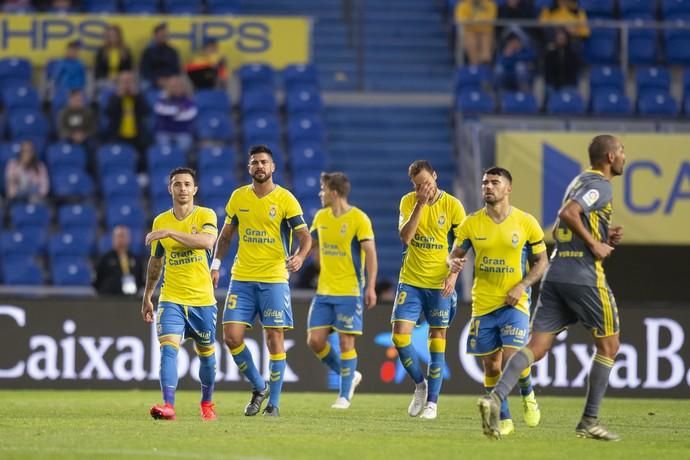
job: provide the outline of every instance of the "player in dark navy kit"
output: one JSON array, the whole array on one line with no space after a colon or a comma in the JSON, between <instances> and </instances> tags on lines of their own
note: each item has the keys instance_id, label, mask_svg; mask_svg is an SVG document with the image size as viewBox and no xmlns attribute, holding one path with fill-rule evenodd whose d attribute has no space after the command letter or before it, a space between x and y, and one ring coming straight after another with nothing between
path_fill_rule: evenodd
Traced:
<instances>
[{"instance_id":1,"label":"player in dark navy kit","mask_svg":"<svg viewBox=\"0 0 690 460\"><path fill-rule=\"evenodd\" d=\"M532 319L532 334L528 344L510 359L500 379L491 393L478 400L484 433L489 438L499 438L499 411L501 403L516 384L522 371L543 357L552 346L555 336L570 325L578 321L590 330L596 347L588 377L586 402L582 418L576 428L576 436L611 441L618 441L620 436L609 431L598 421L599 408L607 387L610 373L619 347L619 317L614 297L606 281L602 261L608 257L622 238L622 227L610 227L612 215L612 178L622 174L625 161L624 147L618 138L610 135L599 135L593 139L588 149L591 168L578 175L569 185L553 231L556 244L549 267L544 277L536 309Z\"/></svg>"}]
</instances>

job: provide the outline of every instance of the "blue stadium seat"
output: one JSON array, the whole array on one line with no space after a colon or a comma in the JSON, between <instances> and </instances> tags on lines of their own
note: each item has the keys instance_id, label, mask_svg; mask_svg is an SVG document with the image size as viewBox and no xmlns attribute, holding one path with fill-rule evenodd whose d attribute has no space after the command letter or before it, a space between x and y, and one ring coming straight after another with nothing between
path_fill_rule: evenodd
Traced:
<instances>
[{"instance_id":1,"label":"blue stadium seat","mask_svg":"<svg viewBox=\"0 0 690 460\"><path fill-rule=\"evenodd\" d=\"M43 273L36 261L31 258L19 257L18 258L4 259L3 260L4 283L8 285L25 285L38 286L43 285L44 281Z\"/></svg>"},{"instance_id":2,"label":"blue stadium seat","mask_svg":"<svg viewBox=\"0 0 690 460\"><path fill-rule=\"evenodd\" d=\"M304 141L319 142L319 143L324 141L324 129L321 120L318 116L301 114L290 118L288 122L288 137L289 145L291 146Z\"/></svg>"},{"instance_id":3,"label":"blue stadium seat","mask_svg":"<svg viewBox=\"0 0 690 460\"><path fill-rule=\"evenodd\" d=\"M61 229L66 230L74 228L86 228L95 229L98 222L95 206L85 203L83 204L66 204L59 207L57 213L58 219L58 223Z\"/></svg>"},{"instance_id":4,"label":"blue stadium seat","mask_svg":"<svg viewBox=\"0 0 690 460\"><path fill-rule=\"evenodd\" d=\"M678 113L678 104L668 91L660 89L649 89L638 97L638 111L640 115L649 116L676 116Z\"/></svg>"},{"instance_id":5,"label":"blue stadium seat","mask_svg":"<svg viewBox=\"0 0 690 460\"><path fill-rule=\"evenodd\" d=\"M243 116L245 116L256 113L276 113L277 109L277 104L274 92L272 86L257 85L249 86L247 89L243 88L240 101L240 106Z\"/></svg>"},{"instance_id":6,"label":"blue stadium seat","mask_svg":"<svg viewBox=\"0 0 690 460\"><path fill-rule=\"evenodd\" d=\"M325 170L328 164L327 155L323 150L320 143L312 142L301 142L291 147L289 159L292 171L303 170L319 171L320 172Z\"/></svg>"},{"instance_id":7,"label":"blue stadium seat","mask_svg":"<svg viewBox=\"0 0 690 460\"><path fill-rule=\"evenodd\" d=\"M202 141L229 142L233 142L234 134L233 125L231 122L229 114L222 112L207 111L203 113L200 113L196 120L195 128L197 137Z\"/></svg>"},{"instance_id":8,"label":"blue stadium seat","mask_svg":"<svg viewBox=\"0 0 690 460\"><path fill-rule=\"evenodd\" d=\"M101 180L101 190L106 200L109 200L117 198L128 198L134 201L138 200L141 196L140 189L138 184L136 175L132 172L124 170L114 170L116 171L106 173Z\"/></svg>"},{"instance_id":9,"label":"blue stadium seat","mask_svg":"<svg viewBox=\"0 0 690 460\"><path fill-rule=\"evenodd\" d=\"M157 2L157 0L122 0L123 10L128 13L141 14L154 14L159 12Z\"/></svg>"},{"instance_id":10,"label":"blue stadium seat","mask_svg":"<svg viewBox=\"0 0 690 460\"><path fill-rule=\"evenodd\" d=\"M54 81L56 72L58 67L60 63L61 58L55 58L53 59L49 59L46 63L44 67L44 73L43 77L46 82L50 82Z\"/></svg>"},{"instance_id":11,"label":"blue stadium seat","mask_svg":"<svg viewBox=\"0 0 690 460\"><path fill-rule=\"evenodd\" d=\"M198 198L198 203L199 205L213 209L216 213L219 221L220 221L219 211L222 211L222 215L225 216L224 208L228 201L231 192L227 192L220 194L204 194Z\"/></svg>"},{"instance_id":12,"label":"blue stadium seat","mask_svg":"<svg viewBox=\"0 0 690 460\"><path fill-rule=\"evenodd\" d=\"M12 226L19 229L29 227L42 227L46 228L50 223L50 210L45 204L37 203L33 204L25 203L15 203L10 206L10 221Z\"/></svg>"},{"instance_id":13,"label":"blue stadium seat","mask_svg":"<svg viewBox=\"0 0 690 460\"><path fill-rule=\"evenodd\" d=\"M670 20L681 19L686 19L690 18L690 0L662 0L661 6L662 16L666 21Z\"/></svg>"},{"instance_id":14,"label":"blue stadium seat","mask_svg":"<svg viewBox=\"0 0 690 460\"><path fill-rule=\"evenodd\" d=\"M46 139L49 132L49 124L45 117L41 112L36 110L18 109L7 115L10 135L11 140L16 140L26 138L35 138Z\"/></svg>"},{"instance_id":15,"label":"blue stadium seat","mask_svg":"<svg viewBox=\"0 0 690 460\"><path fill-rule=\"evenodd\" d=\"M110 143L101 146L96 153L98 164L98 168L101 175L103 175L109 170L123 170L134 171L137 159L137 154L132 146L126 144Z\"/></svg>"},{"instance_id":16,"label":"blue stadium seat","mask_svg":"<svg viewBox=\"0 0 690 460\"><path fill-rule=\"evenodd\" d=\"M619 0L619 7L621 15L624 19L635 19L650 20L655 19L655 15L656 1L644 0Z\"/></svg>"},{"instance_id":17,"label":"blue stadium seat","mask_svg":"<svg viewBox=\"0 0 690 460\"><path fill-rule=\"evenodd\" d=\"M83 0L82 3L85 12L90 13L99 14L108 14L115 13L119 12L118 0Z\"/></svg>"},{"instance_id":18,"label":"blue stadium seat","mask_svg":"<svg viewBox=\"0 0 690 460\"><path fill-rule=\"evenodd\" d=\"M323 107L320 92L317 86L309 85L295 85L287 91L286 98L286 110L289 115L306 112L309 113L317 113L321 111Z\"/></svg>"},{"instance_id":19,"label":"blue stadium seat","mask_svg":"<svg viewBox=\"0 0 690 460\"><path fill-rule=\"evenodd\" d=\"M239 12L240 10L239 0L206 0L207 10L208 14L234 14Z\"/></svg>"},{"instance_id":20,"label":"blue stadium seat","mask_svg":"<svg viewBox=\"0 0 690 460\"><path fill-rule=\"evenodd\" d=\"M320 189L320 172L314 171L296 171L293 176L293 192L300 202L302 200L313 199L318 196Z\"/></svg>"},{"instance_id":21,"label":"blue stadium seat","mask_svg":"<svg viewBox=\"0 0 690 460\"><path fill-rule=\"evenodd\" d=\"M2 95L4 108L9 111L20 109L25 109L39 111L41 107L38 92L33 88L30 83L31 82L15 85L7 85L3 87Z\"/></svg>"},{"instance_id":22,"label":"blue stadium seat","mask_svg":"<svg viewBox=\"0 0 690 460\"><path fill-rule=\"evenodd\" d=\"M50 171L50 180L51 194L55 197L60 199L67 198L89 198L95 193L95 188L93 180L89 174L81 168L69 167L61 167Z\"/></svg>"},{"instance_id":23,"label":"blue stadium seat","mask_svg":"<svg viewBox=\"0 0 690 460\"><path fill-rule=\"evenodd\" d=\"M93 274L91 266L85 258L81 257L61 257L51 262L51 269L53 281L53 285L60 286L91 286Z\"/></svg>"},{"instance_id":24,"label":"blue stadium seat","mask_svg":"<svg viewBox=\"0 0 690 460\"><path fill-rule=\"evenodd\" d=\"M686 29L682 29L680 30L667 30L664 35L664 44L666 52L666 59L669 64L676 65L690 65L690 30ZM690 27L690 22L685 22L686 27Z\"/></svg>"},{"instance_id":25,"label":"blue stadium seat","mask_svg":"<svg viewBox=\"0 0 690 460\"><path fill-rule=\"evenodd\" d=\"M190 14L188 15L198 14L202 13L203 9L203 5L201 0L162 0L163 8L168 14L181 15Z\"/></svg>"},{"instance_id":26,"label":"blue stadium seat","mask_svg":"<svg viewBox=\"0 0 690 460\"><path fill-rule=\"evenodd\" d=\"M549 114L568 115L580 115L584 113L585 109L582 98L576 89L569 88L556 91L554 91L549 95L547 103L547 111Z\"/></svg>"},{"instance_id":27,"label":"blue stadium seat","mask_svg":"<svg viewBox=\"0 0 690 460\"><path fill-rule=\"evenodd\" d=\"M501 112L508 114L536 114L539 110L535 96L531 93L517 92L504 92L501 96Z\"/></svg>"},{"instance_id":28,"label":"blue stadium seat","mask_svg":"<svg viewBox=\"0 0 690 460\"><path fill-rule=\"evenodd\" d=\"M217 196L224 197L226 202L232 192L237 186L237 181L234 176L234 172L228 171L222 171L210 172L211 171L199 176L199 194L201 199L205 201L208 197Z\"/></svg>"},{"instance_id":29,"label":"blue stadium seat","mask_svg":"<svg viewBox=\"0 0 690 460\"><path fill-rule=\"evenodd\" d=\"M614 14L614 0L579 0L579 7L586 11L588 19L612 19Z\"/></svg>"},{"instance_id":30,"label":"blue stadium seat","mask_svg":"<svg viewBox=\"0 0 690 460\"><path fill-rule=\"evenodd\" d=\"M164 196L170 205L170 196L168 191L169 177L170 170L166 169L154 169L149 171L149 194L151 197L158 196Z\"/></svg>"},{"instance_id":31,"label":"blue stadium seat","mask_svg":"<svg viewBox=\"0 0 690 460\"><path fill-rule=\"evenodd\" d=\"M195 100L200 112L207 110L230 113L232 107L230 98L228 93L225 91L214 89L210 90L199 90L195 95Z\"/></svg>"},{"instance_id":32,"label":"blue stadium seat","mask_svg":"<svg viewBox=\"0 0 690 460\"><path fill-rule=\"evenodd\" d=\"M303 211L303 215L307 223L307 225L311 225L314 219L314 217L317 211L323 207L317 195L316 197L302 197L300 201L301 206Z\"/></svg>"},{"instance_id":33,"label":"blue stadium seat","mask_svg":"<svg viewBox=\"0 0 690 460\"><path fill-rule=\"evenodd\" d=\"M36 227L25 227L27 228L16 229L0 232L0 252L3 259L14 257L36 257L41 251L43 244L44 233L42 228Z\"/></svg>"},{"instance_id":34,"label":"blue stadium seat","mask_svg":"<svg viewBox=\"0 0 690 460\"><path fill-rule=\"evenodd\" d=\"M263 114L259 115L251 115L243 120L243 136L245 145L266 144L278 144L280 141L280 126L277 116L270 114Z\"/></svg>"},{"instance_id":35,"label":"blue stadium seat","mask_svg":"<svg viewBox=\"0 0 690 460\"><path fill-rule=\"evenodd\" d=\"M598 64L613 64L618 61L619 47L618 33L616 29L604 28L592 28L590 37L585 41L585 53L586 59L589 63Z\"/></svg>"},{"instance_id":36,"label":"blue stadium seat","mask_svg":"<svg viewBox=\"0 0 690 460\"><path fill-rule=\"evenodd\" d=\"M620 92L624 92L624 77L621 68L616 66L593 66L590 70L590 75L589 80L591 93L601 90L614 90Z\"/></svg>"},{"instance_id":37,"label":"blue stadium seat","mask_svg":"<svg viewBox=\"0 0 690 460\"><path fill-rule=\"evenodd\" d=\"M295 64L286 66L282 72L285 89L288 90L297 85L302 85L319 86L319 80L317 68L312 64Z\"/></svg>"},{"instance_id":38,"label":"blue stadium seat","mask_svg":"<svg viewBox=\"0 0 690 460\"><path fill-rule=\"evenodd\" d=\"M655 29L631 29L628 34L628 55L629 63L635 65L648 65L656 63L658 59L657 34Z\"/></svg>"},{"instance_id":39,"label":"blue stadium seat","mask_svg":"<svg viewBox=\"0 0 690 460\"><path fill-rule=\"evenodd\" d=\"M83 146L66 142L58 142L48 146L46 153L46 162L49 170L64 167L71 167L85 169L87 164L87 155Z\"/></svg>"},{"instance_id":40,"label":"blue stadium seat","mask_svg":"<svg viewBox=\"0 0 690 460\"><path fill-rule=\"evenodd\" d=\"M593 94L592 101L592 112L597 115L628 115L632 114L632 109L630 101L622 92L615 90L610 90L602 89Z\"/></svg>"},{"instance_id":41,"label":"blue stadium seat","mask_svg":"<svg viewBox=\"0 0 690 460\"><path fill-rule=\"evenodd\" d=\"M170 171L174 168L187 165L187 159L185 153L175 146L155 144L149 147L146 152L147 158L147 165L149 169L167 169Z\"/></svg>"},{"instance_id":42,"label":"blue stadium seat","mask_svg":"<svg viewBox=\"0 0 690 460\"><path fill-rule=\"evenodd\" d=\"M64 230L50 236L48 244L48 253L51 259L55 259L60 257L71 256L88 257L92 254L95 240L95 232L93 228L73 228L68 230Z\"/></svg>"},{"instance_id":43,"label":"blue stadium seat","mask_svg":"<svg viewBox=\"0 0 690 460\"><path fill-rule=\"evenodd\" d=\"M493 85L492 84L492 73L490 67L483 65L475 66L468 65L458 68L456 75L455 91L459 93L468 90L472 90L479 91Z\"/></svg>"},{"instance_id":44,"label":"blue stadium seat","mask_svg":"<svg viewBox=\"0 0 690 460\"><path fill-rule=\"evenodd\" d=\"M123 225L132 228L143 228L146 220L144 211L141 205L138 201L114 199L106 202L106 225L109 230L118 225Z\"/></svg>"},{"instance_id":45,"label":"blue stadium seat","mask_svg":"<svg viewBox=\"0 0 690 460\"><path fill-rule=\"evenodd\" d=\"M32 77L32 66L30 61L24 58L10 57L0 59L0 84L2 88L15 84L21 84L26 83L30 84Z\"/></svg>"},{"instance_id":46,"label":"blue stadium seat","mask_svg":"<svg viewBox=\"0 0 690 460\"><path fill-rule=\"evenodd\" d=\"M199 171L210 170L214 169L219 171L230 170L234 170L236 166L236 152L232 147L226 146L204 146L199 150L198 157L198 167Z\"/></svg>"},{"instance_id":47,"label":"blue stadium seat","mask_svg":"<svg viewBox=\"0 0 690 460\"><path fill-rule=\"evenodd\" d=\"M67 105L69 97L70 90L62 87L58 87L53 90L50 102L51 115L53 119L57 121L60 113Z\"/></svg>"},{"instance_id":48,"label":"blue stadium seat","mask_svg":"<svg viewBox=\"0 0 690 460\"><path fill-rule=\"evenodd\" d=\"M690 116L690 96L686 95L684 100L683 107L684 113L686 116Z\"/></svg>"},{"instance_id":49,"label":"blue stadium seat","mask_svg":"<svg viewBox=\"0 0 690 460\"><path fill-rule=\"evenodd\" d=\"M487 92L479 90L470 89L461 91L456 98L456 110L465 114L482 114L494 113L495 109L495 102L493 96Z\"/></svg>"},{"instance_id":50,"label":"blue stadium seat","mask_svg":"<svg viewBox=\"0 0 690 460\"><path fill-rule=\"evenodd\" d=\"M274 70L268 64L254 63L242 65L238 71L242 92L256 86L272 88L275 86L275 79Z\"/></svg>"},{"instance_id":51,"label":"blue stadium seat","mask_svg":"<svg viewBox=\"0 0 690 460\"><path fill-rule=\"evenodd\" d=\"M670 91L671 85L671 78L669 70L664 67L644 67L638 69L636 73L636 87L638 96L649 90L659 90Z\"/></svg>"},{"instance_id":52,"label":"blue stadium seat","mask_svg":"<svg viewBox=\"0 0 690 460\"><path fill-rule=\"evenodd\" d=\"M684 71L682 79L682 86L685 94L688 94L690 91L690 68L686 68Z\"/></svg>"}]
</instances>

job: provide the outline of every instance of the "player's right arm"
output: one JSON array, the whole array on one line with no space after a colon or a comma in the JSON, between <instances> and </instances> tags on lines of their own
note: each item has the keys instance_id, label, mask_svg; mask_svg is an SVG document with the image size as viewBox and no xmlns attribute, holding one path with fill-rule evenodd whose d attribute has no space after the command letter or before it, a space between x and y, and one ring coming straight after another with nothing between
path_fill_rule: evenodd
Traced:
<instances>
[{"instance_id":1,"label":"player's right arm","mask_svg":"<svg viewBox=\"0 0 690 460\"><path fill-rule=\"evenodd\" d=\"M416 200L410 213L404 197L401 201L400 208L400 221L399 232L401 240L405 245L409 245L415 234L420 222L423 207L429 203L433 197L433 186L427 183L420 186L415 195Z\"/></svg>"},{"instance_id":2,"label":"player's right arm","mask_svg":"<svg viewBox=\"0 0 690 460\"><path fill-rule=\"evenodd\" d=\"M232 239L237 230L237 225L231 222L226 222L223 227L217 239L213 257L213 262L211 266L211 277L213 282L214 288L218 287L220 263L227 255L231 244Z\"/></svg>"},{"instance_id":3,"label":"player's right arm","mask_svg":"<svg viewBox=\"0 0 690 460\"><path fill-rule=\"evenodd\" d=\"M596 259L601 260L609 256L614 248L605 242L596 240L593 236L587 229L584 224L581 217L585 212L581 204L575 200L569 200L561 209L558 216L560 222L564 223L571 232L580 237L590 250ZM557 221L556 226L559 226Z\"/></svg>"},{"instance_id":4,"label":"player's right arm","mask_svg":"<svg viewBox=\"0 0 690 460\"><path fill-rule=\"evenodd\" d=\"M470 223L469 219L465 217L462 222L457 228L455 232L455 238L453 246L446 259L451 274L457 274L462 270L466 261L465 256L471 246L471 242L469 234L469 227Z\"/></svg>"},{"instance_id":5,"label":"player's right arm","mask_svg":"<svg viewBox=\"0 0 690 460\"><path fill-rule=\"evenodd\" d=\"M152 255L149 260L146 275L146 283L142 301L142 307L141 311L143 320L148 323L153 323L153 305L151 297L161 275L163 267L163 258L155 255Z\"/></svg>"}]
</instances>

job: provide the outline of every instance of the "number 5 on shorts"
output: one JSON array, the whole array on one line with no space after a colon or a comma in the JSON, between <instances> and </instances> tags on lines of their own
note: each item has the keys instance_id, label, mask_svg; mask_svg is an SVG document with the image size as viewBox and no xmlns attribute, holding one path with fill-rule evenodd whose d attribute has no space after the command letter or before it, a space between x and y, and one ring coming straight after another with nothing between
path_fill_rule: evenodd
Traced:
<instances>
[{"instance_id":1,"label":"number 5 on shorts","mask_svg":"<svg viewBox=\"0 0 690 460\"><path fill-rule=\"evenodd\" d=\"M233 294L231 295L229 295L227 300L226 305L228 309L235 309L237 305L237 295Z\"/></svg>"}]
</instances>

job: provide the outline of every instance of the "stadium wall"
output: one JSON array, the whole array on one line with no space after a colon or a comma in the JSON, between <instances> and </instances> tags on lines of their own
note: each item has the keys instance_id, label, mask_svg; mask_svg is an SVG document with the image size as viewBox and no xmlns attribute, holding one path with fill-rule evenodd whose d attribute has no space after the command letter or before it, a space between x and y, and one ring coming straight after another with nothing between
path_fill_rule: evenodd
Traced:
<instances>
[{"instance_id":1,"label":"stadium wall","mask_svg":"<svg viewBox=\"0 0 690 460\"><path fill-rule=\"evenodd\" d=\"M5 299L0 307L0 388L87 389L158 389L158 349L154 326L145 325L140 318L138 301L124 301L113 299L88 300L20 299ZM621 304L622 347L611 377L610 395L632 397L686 397L690 386L690 342L685 340L690 331L689 304L657 303L640 301ZM411 391L411 385L398 361L390 340L390 306L384 304L366 313L365 334L358 342L359 366L365 377L360 391L383 393ZM540 394L567 395L583 395L586 373L593 350L583 328L577 326L559 338L551 354L532 370ZM287 333L288 368L286 372L286 391L326 391L334 380L306 347L305 327L308 305L307 301L296 301L293 306L296 329ZM464 353L470 309L462 305L449 334L443 393L482 393L480 362ZM248 390L225 347L218 346L218 390ZM199 388L196 379L198 363L188 342L181 350L179 359L180 387L190 389ZM266 374L269 360L258 328L248 334L247 343L260 367ZM413 341L422 356L426 354L426 326L415 329ZM219 326L218 337L223 337Z\"/></svg>"}]
</instances>

